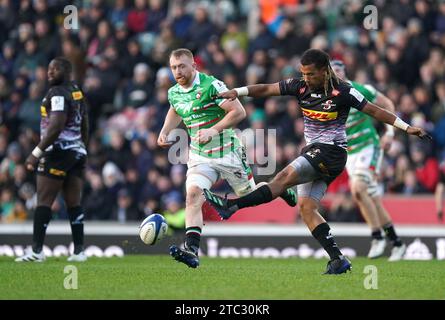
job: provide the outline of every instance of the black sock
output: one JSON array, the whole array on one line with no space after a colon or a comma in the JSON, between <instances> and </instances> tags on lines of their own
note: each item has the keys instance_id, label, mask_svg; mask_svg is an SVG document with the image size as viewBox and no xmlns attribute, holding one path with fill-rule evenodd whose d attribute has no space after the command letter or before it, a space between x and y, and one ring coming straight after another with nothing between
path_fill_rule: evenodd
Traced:
<instances>
[{"instance_id":1,"label":"black sock","mask_svg":"<svg viewBox=\"0 0 445 320\"><path fill-rule=\"evenodd\" d=\"M382 234L380 229L376 229L378 230L373 230L371 234L372 239L381 240L383 239Z\"/></svg>"},{"instance_id":2,"label":"black sock","mask_svg":"<svg viewBox=\"0 0 445 320\"><path fill-rule=\"evenodd\" d=\"M73 241L74 245L74 254L78 254L83 251L84 233L84 226L83 222L84 216L83 208L80 206L76 206L78 207L73 207L68 209L68 213L70 221L71 228Z\"/></svg>"},{"instance_id":3,"label":"black sock","mask_svg":"<svg viewBox=\"0 0 445 320\"><path fill-rule=\"evenodd\" d=\"M186 228L186 233L185 244L186 248L190 250L196 254L197 256L200 245L201 232L202 232L201 228L196 226L192 226L194 227L190 227Z\"/></svg>"},{"instance_id":4,"label":"black sock","mask_svg":"<svg viewBox=\"0 0 445 320\"><path fill-rule=\"evenodd\" d=\"M402 245L402 241L401 240L397 235L393 226L392 223L389 223L385 225L384 224L383 229L386 235L390 240L392 242L393 246L397 247Z\"/></svg>"},{"instance_id":5,"label":"black sock","mask_svg":"<svg viewBox=\"0 0 445 320\"><path fill-rule=\"evenodd\" d=\"M255 206L260 204L269 202L273 200L272 194L270 189L268 185L263 185L250 193L242 197L235 199L228 199L228 208L235 206L239 209L247 207Z\"/></svg>"},{"instance_id":6,"label":"black sock","mask_svg":"<svg viewBox=\"0 0 445 320\"><path fill-rule=\"evenodd\" d=\"M328 224L326 223L322 223L316 227L312 232L312 234L326 251L329 255L331 259L332 260L337 258L342 254L337 245L333 237L330 232L330 228Z\"/></svg>"},{"instance_id":7,"label":"black sock","mask_svg":"<svg viewBox=\"0 0 445 320\"><path fill-rule=\"evenodd\" d=\"M46 229L52 217L52 212L50 207L44 206L38 206L35 210L34 216L33 235L33 251L39 254L42 250L43 245L46 233Z\"/></svg>"}]
</instances>

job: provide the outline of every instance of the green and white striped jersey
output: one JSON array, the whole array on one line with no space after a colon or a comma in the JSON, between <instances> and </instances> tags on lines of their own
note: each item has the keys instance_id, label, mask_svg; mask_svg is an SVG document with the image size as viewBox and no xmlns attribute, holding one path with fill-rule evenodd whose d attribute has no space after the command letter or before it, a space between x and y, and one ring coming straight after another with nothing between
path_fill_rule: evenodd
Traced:
<instances>
[{"instance_id":1,"label":"green and white striped jersey","mask_svg":"<svg viewBox=\"0 0 445 320\"><path fill-rule=\"evenodd\" d=\"M361 150L365 147L372 144L379 146L380 145L378 133L373 124L372 118L368 115L354 108L351 108L346 123L346 130L348 145L348 153L355 153ZM372 103L375 102L377 95L376 89L370 85L363 85L353 81L348 81L354 88L364 95L366 99Z\"/></svg>"},{"instance_id":2,"label":"green and white striped jersey","mask_svg":"<svg viewBox=\"0 0 445 320\"><path fill-rule=\"evenodd\" d=\"M233 129L226 129L217 136L213 137L211 141L205 144L200 144L194 139L199 129L210 128L221 120L225 115L225 111L220 106L226 99L216 98L217 94L228 90L225 84L221 81L212 76L207 75L203 73L196 72L192 87L186 90L178 84L175 85L168 90L168 99L170 104L182 119L191 138L191 145L190 143L191 152L210 158L221 158L241 145Z\"/></svg>"}]
</instances>

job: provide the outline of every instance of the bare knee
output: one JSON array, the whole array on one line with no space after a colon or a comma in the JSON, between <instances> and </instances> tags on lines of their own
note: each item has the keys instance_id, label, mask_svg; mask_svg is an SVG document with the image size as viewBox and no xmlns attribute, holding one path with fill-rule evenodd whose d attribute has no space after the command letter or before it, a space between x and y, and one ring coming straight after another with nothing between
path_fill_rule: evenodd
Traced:
<instances>
[{"instance_id":1,"label":"bare knee","mask_svg":"<svg viewBox=\"0 0 445 320\"><path fill-rule=\"evenodd\" d=\"M359 202L363 200L363 198L367 196L367 185L365 182L358 179L353 179L351 186L351 192L354 199Z\"/></svg>"},{"instance_id":2,"label":"bare knee","mask_svg":"<svg viewBox=\"0 0 445 320\"><path fill-rule=\"evenodd\" d=\"M186 200L186 207L201 207L205 200L203 195L202 192L203 192L199 187L195 186L192 186L187 189Z\"/></svg>"},{"instance_id":3,"label":"bare knee","mask_svg":"<svg viewBox=\"0 0 445 320\"><path fill-rule=\"evenodd\" d=\"M317 210L318 206L316 202L308 198L301 198L298 203L299 207L299 211L304 220L305 220L310 217L315 213L317 212Z\"/></svg>"}]
</instances>

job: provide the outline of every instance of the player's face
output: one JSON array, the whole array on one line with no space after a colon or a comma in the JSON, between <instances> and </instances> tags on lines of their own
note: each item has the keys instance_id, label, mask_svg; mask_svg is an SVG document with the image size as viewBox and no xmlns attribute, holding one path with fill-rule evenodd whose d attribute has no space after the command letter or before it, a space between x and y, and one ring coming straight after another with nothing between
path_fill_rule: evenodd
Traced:
<instances>
[{"instance_id":1,"label":"player's face","mask_svg":"<svg viewBox=\"0 0 445 320\"><path fill-rule=\"evenodd\" d=\"M56 61L52 60L49 65L47 74L50 85L55 85L60 83L63 82L64 76L64 71L61 65Z\"/></svg>"},{"instance_id":2,"label":"player's face","mask_svg":"<svg viewBox=\"0 0 445 320\"><path fill-rule=\"evenodd\" d=\"M182 55L178 57L172 56L170 58L170 67L175 78L178 83L182 86L186 87L190 86L193 80L194 73L196 65L193 60L189 57L185 55Z\"/></svg>"},{"instance_id":3,"label":"player's face","mask_svg":"<svg viewBox=\"0 0 445 320\"><path fill-rule=\"evenodd\" d=\"M306 83L311 90L319 89L320 88L324 86L326 74L326 69L324 68L319 68L321 69L316 68L314 64L309 64L311 65L302 65L300 68L303 78Z\"/></svg>"},{"instance_id":4,"label":"player's face","mask_svg":"<svg viewBox=\"0 0 445 320\"><path fill-rule=\"evenodd\" d=\"M345 80L346 76L344 68L343 68L339 66L333 66L332 68L336 74L341 80Z\"/></svg>"}]
</instances>

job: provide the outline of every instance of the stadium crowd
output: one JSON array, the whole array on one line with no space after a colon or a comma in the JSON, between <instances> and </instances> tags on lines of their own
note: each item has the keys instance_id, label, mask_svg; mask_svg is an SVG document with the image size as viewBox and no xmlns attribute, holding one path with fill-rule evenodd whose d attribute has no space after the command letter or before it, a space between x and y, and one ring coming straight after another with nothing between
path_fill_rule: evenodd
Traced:
<instances>
[{"instance_id":1,"label":"stadium crowd","mask_svg":"<svg viewBox=\"0 0 445 320\"><path fill-rule=\"evenodd\" d=\"M385 192L409 195L421 193L433 193L439 177L440 164L445 158L445 1L409 0L382 1L318 0L256 1L236 1L95 0L74 1L78 14L78 28L64 28L64 7L73 1L37 0L0 0L0 223L29 219L35 203L34 175L25 171L24 160L39 140L40 102L49 87L46 78L47 64L53 58L63 54L74 66L76 80L81 86L90 104L91 134L84 200L87 219L124 221L139 220L153 211L183 214L186 164L171 164L168 159L168 152L157 147L156 140L168 108L167 89L175 83L168 66L169 51L179 47L186 47L194 51L199 70L213 75L226 83L229 88L250 84L275 82L290 77L298 77L299 56L310 47L326 50L333 59L344 60L349 79L373 85L395 102L397 113L404 121L427 129L433 136L433 142L425 143L397 131L393 145L386 154L380 179ZM278 97L265 99L243 99L248 116L239 126L240 130L276 128L276 139L269 139L266 144L255 144L255 138L246 140L249 158L254 160L265 154L272 155L276 162L278 171L295 158L303 145L303 120L294 98ZM365 29L363 23L366 15L362 10L366 4L374 4L378 10L378 29ZM341 221L356 220L349 201L340 201L335 209ZM347 199L347 180L344 176L330 186L330 192L341 193ZM68 218L61 202L57 201L53 208L60 219ZM268 180L271 176L257 176L256 181ZM253 164L255 173L259 167L258 161ZM228 188L223 184L218 186L221 190Z\"/></svg>"}]
</instances>

